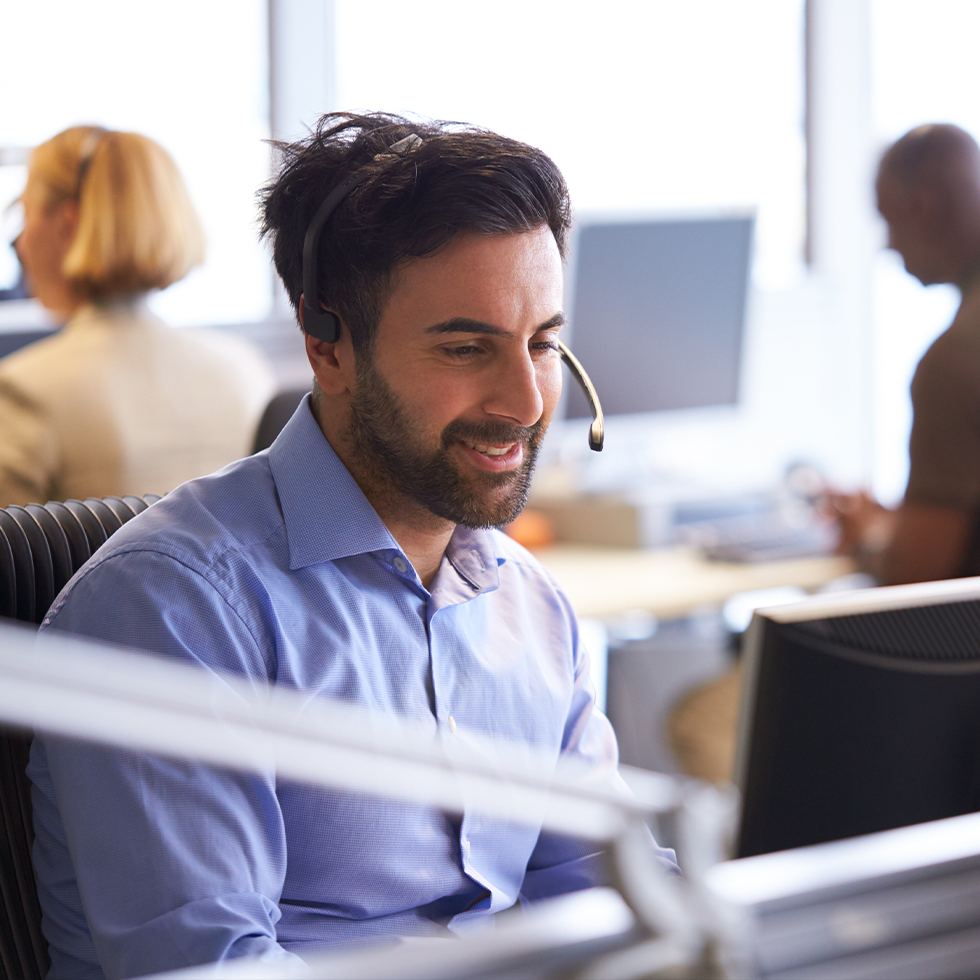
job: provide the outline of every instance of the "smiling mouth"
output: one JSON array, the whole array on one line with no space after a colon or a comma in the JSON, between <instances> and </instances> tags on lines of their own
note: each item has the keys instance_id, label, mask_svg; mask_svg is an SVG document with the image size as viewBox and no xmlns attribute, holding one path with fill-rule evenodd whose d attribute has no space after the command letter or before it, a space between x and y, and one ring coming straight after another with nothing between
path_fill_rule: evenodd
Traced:
<instances>
[{"instance_id":1,"label":"smiling mouth","mask_svg":"<svg viewBox=\"0 0 980 980\"><path fill-rule=\"evenodd\" d=\"M500 456L505 455L513 450L517 443L511 443L502 447L498 447L461 440L467 447L488 456Z\"/></svg>"}]
</instances>

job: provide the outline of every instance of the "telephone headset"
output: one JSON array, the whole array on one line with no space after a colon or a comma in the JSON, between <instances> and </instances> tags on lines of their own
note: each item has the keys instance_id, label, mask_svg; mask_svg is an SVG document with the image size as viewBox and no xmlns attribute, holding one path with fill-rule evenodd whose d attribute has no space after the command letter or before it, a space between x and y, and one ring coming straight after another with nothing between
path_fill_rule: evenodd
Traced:
<instances>
[{"instance_id":1,"label":"telephone headset","mask_svg":"<svg viewBox=\"0 0 980 980\"><path fill-rule=\"evenodd\" d=\"M321 232L328 218L345 197L369 176L365 169L350 175L333 190L319 206L307 230L304 242L302 283L303 287L303 326L306 333L326 343L335 343L340 337L340 320L336 313L319 308L319 292L317 282L317 254ZM589 433L589 448L597 453L603 449L604 431L603 414L595 388L581 364L562 341L557 340L557 347L563 361L581 387L590 406L593 418ZM418 135L412 134L391 145L388 153L379 154L373 159L378 160L393 156L405 156L416 146L424 142Z\"/></svg>"}]
</instances>

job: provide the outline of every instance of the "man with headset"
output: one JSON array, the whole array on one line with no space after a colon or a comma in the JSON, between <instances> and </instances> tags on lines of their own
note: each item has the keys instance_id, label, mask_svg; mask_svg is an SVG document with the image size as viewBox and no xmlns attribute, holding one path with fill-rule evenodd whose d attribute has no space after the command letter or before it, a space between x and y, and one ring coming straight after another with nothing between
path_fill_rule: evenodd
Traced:
<instances>
[{"instance_id":1,"label":"man with headset","mask_svg":"<svg viewBox=\"0 0 980 980\"><path fill-rule=\"evenodd\" d=\"M562 260L571 216L565 182L542 152L483 130L376 115L333 114L299 145L283 146L284 167L264 194L264 232L272 242L276 266L304 328L315 387L269 450L178 489L114 535L55 602L44 626L154 651L161 656L423 720L446 745L467 733L502 738L582 762L595 779L615 780L617 753L611 726L596 709L573 612L557 585L532 557L495 528L520 513L538 446L555 409L561 388ZM136 755L40 736L32 753L38 882L52 954L51 978L129 976L246 955L280 958L391 937L449 935L514 904L600 882L599 857L571 842L469 813L454 819L430 808L323 790ZM601 417L589 438L601 447Z\"/></svg>"}]
</instances>

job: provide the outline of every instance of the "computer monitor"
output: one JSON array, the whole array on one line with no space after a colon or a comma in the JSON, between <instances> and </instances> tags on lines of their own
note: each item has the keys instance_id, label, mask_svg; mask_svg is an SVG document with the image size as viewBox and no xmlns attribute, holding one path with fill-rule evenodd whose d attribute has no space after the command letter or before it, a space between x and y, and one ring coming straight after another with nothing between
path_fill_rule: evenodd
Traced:
<instances>
[{"instance_id":1,"label":"computer monitor","mask_svg":"<svg viewBox=\"0 0 980 980\"><path fill-rule=\"evenodd\" d=\"M756 612L747 634L735 777L742 792L742 812L736 851L742 857L855 836L980 810L980 578L865 590L813 598L802 603Z\"/></svg>"},{"instance_id":2,"label":"computer monitor","mask_svg":"<svg viewBox=\"0 0 980 980\"><path fill-rule=\"evenodd\" d=\"M571 347L591 375L607 416L734 404L738 401L742 343L754 219L751 215L632 220L585 219L575 224L569 297ZM566 417L583 418L591 415L584 397L570 386Z\"/></svg>"}]
</instances>

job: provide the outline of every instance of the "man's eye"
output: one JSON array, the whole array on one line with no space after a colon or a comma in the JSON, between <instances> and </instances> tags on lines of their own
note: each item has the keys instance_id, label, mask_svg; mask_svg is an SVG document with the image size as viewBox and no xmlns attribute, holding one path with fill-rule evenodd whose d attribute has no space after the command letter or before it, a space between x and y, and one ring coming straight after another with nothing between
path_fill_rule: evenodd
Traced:
<instances>
[{"instance_id":1,"label":"man's eye","mask_svg":"<svg viewBox=\"0 0 980 980\"><path fill-rule=\"evenodd\" d=\"M466 359L481 353L481 348L474 345L465 345L455 347L443 348L446 354L455 359Z\"/></svg>"},{"instance_id":2,"label":"man's eye","mask_svg":"<svg viewBox=\"0 0 980 980\"><path fill-rule=\"evenodd\" d=\"M532 343L532 347L535 351L542 352L550 351L559 352L558 343L554 339L549 341L540 341Z\"/></svg>"}]
</instances>

